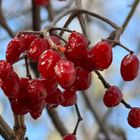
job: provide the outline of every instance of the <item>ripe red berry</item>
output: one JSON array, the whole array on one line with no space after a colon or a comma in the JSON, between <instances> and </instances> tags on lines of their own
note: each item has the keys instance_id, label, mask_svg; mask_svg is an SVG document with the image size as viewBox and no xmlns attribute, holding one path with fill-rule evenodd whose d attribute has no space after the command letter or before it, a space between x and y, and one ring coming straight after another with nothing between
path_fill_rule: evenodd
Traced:
<instances>
[{"instance_id":1,"label":"ripe red berry","mask_svg":"<svg viewBox=\"0 0 140 140\"><path fill-rule=\"evenodd\" d=\"M28 95L31 100L33 103L37 101L44 100L45 100L45 99L47 95L46 89L45 88L42 83L39 79L32 79L34 80L30 80L28 83L27 88Z\"/></svg>"},{"instance_id":2,"label":"ripe red berry","mask_svg":"<svg viewBox=\"0 0 140 140\"><path fill-rule=\"evenodd\" d=\"M34 61L37 62L41 54L46 50L50 48L49 44L47 40L42 38L38 38L34 40L31 44L29 48L28 57Z\"/></svg>"},{"instance_id":3,"label":"ripe red berry","mask_svg":"<svg viewBox=\"0 0 140 140\"><path fill-rule=\"evenodd\" d=\"M50 0L35 0L35 3L40 6L47 6L49 4Z\"/></svg>"},{"instance_id":4,"label":"ripe red berry","mask_svg":"<svg viewBox=\"0 0 140 140\"><path fill-rule=\"evenodd\" d=\"M66 46L65 56L69 59L67 60L70 60L75 63L76 66L78 66L82 64L84 60L87 56L87 47L89 43L89 42L86 37L82 34L77 32L72 32L69 37L68 44Z\"/></svg>"},{"instance_id":5,"label":"ripe red berry","mask_svg":"<svg viewBox=\"0 0 140 140\"><path fill-rule=\"evenodd\" d=\"M133 128L137 128L140 127L140 108L136 107L135 107L131 109L128 115L128 121L129 125L133 127Z\"/></svg>"},{"instance_id":6,"label":"ripe red berry","mask_svg":"<svg viewBox=\"0 0 140 140\"><path fill-rule=\"evenodd\" d=\"M67 60L59 60L56 64L56 65L54 69L55 69L56 78L58 82L63 88L67 88L71 86L74 82L76 78L76 74L75 70L74 65L73 63Z\"/></svg>"},{"instance_id":7,"label":"ripe red berry","mask_svg":"<svg viewBox=\"0 0 140 140\"><path fill-rule=\"evenodd\" d=\"M64 140L77 140L76 136L73 134L68 134L64 136L63 139Z\"/></svg>"},{"instance_id":8,"label":"ripe red berry","mask_svg":"<svg viewBox=\"0 0 140 140\"><path fill-rule=\"evenodd\" d=\"M128 81L134 80L136 77L138 73L139 67L139 62L138 58L134 55L132 54L128 54L130 55L126 55L123 59L121 63L121 69L120 69L123 80Z\"/></svg>"},{"instance_id":9,"label":"ripe red berry","mask_svg":"<svg viewBox=\"0 0 140 140\"><path fill-rule=\"evenodd\" d=\"M38 64L38 69L42 76L46 78L51 78L55 77L54 67L56 64L61 58L60 54L56 51L51 49L46 51L40 56Z\"/></svg>"},{"instance_id":10,"label":"ripe red berry","mask_svg":"<svg viewBox=\"0 0 140 140\"><path fill-rule=\"evenodd\" d=\"M12 65L5 60L0 60L0 79L5 80L7 77L8 73L9 73L14 70L13 69Z\"/></svg>"},{"instance_id":11,"label":"ripe red berry","mask_svg":"<svg viewBox=\"0 0 140 140\"><path fill-rule=\"evenodd\" d=\"M112 87L108 87L110 88L105 92L103 100L105 105L108 107L113 107L118 105L121 101L123 96L119 88L115 86L110 86Z\"/></svg>"},{"instance_id":12,"label":"ripe red berry","mask_svg":"<svg viewBox=\"0 0 140 140\"><path fill-rule=\"evenodd\" d=\"M31 34L22 34L19 38L23 40L24 44L23 48L25 49L23 50L28 50L30 46L30 45L34 39L35 40L37 37L38 36Z\"/></svg>"},{"instance_id":13,"label":"ripe red berry","mask_svg":"<svg viewBox=\"0 0 140 140\"><path fill-rule=\"evenodd\" d=\"M18 75L13 71L12 71L10 72L9 72L6 78L2 83L2 86L1 87L7 97L12 98L16 98L20 90L20 83Z\"/></svg>"},{"instance_id":14,"label":"ripe red berry","mask_svg":"<svg viewBox=\"0 0 140 140\"><path fill-rule=\"evenodd\" d=\"M49 104L53 104L57 106L63 103L64 102L64 98L62 94L62 93L58 87L52 94L47 96L46 99L46 103Z\"/></svg>"},{"instance_id":15,"label":"ripe red berry","mask_svg":"<svg viewBox=\"0 0 140 140\"><path fill-rule=\"evenodd\" d=\"M111 65L112 61L112 48L110 44L106 41L102 41L98 43L95 46L89 50L88 55L88 62L87 62L89 65L89 67L92 67L92 70L102 70L106 69Z\"/></svg>"},{"instance_id":16,"label":"ripe red berry","mask_svg":"<svg viewBox=\"0 0 140 140\"><path fill-rule=\"evenodd\" d=\"M77 90L86 90L90 87L91 83L91 73L85 70L80 67L77 67L76 70L76 79L74 83L71 88Z\"/></svg>"},{"instance_id":17,"label":"ripe red berry","mask_svg":"<svg viewBox=\"0 0 140 140\"><path fill-rule=\"evenodd\" d=\"M24 47L24 43L22 39L16 37L12 39L8 45L6 52L6 58L7 62L11 63L12 64L18 61L21 54L24 50L23 45Z\"/></svg>"},{"instance_id":18,"label":"ripe red berry","mask_svg":"<svg viewBox=\"0 0 140 140\"><path fill-rule=\"evenodd\" d=\"M67 106L71 106L75 104L77 101L77 96L75 91L67 90L66 89L63 93L63 96L65 100L64 101L61 105L67 107Z\"/></svg>"}]
</instances>

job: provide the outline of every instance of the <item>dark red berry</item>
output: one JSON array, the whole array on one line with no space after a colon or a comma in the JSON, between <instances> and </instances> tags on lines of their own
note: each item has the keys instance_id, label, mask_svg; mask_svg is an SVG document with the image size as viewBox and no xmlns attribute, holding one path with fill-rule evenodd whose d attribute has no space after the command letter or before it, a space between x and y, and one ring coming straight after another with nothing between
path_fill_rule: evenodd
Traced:
<instances>
[{"instance_id":1,"label":"dark red berry","mask_svg":"<svg viewBox=\"0 0 140 140\"><path fill-rule=\"evenodd\" d=\"M121 101L123 96L119 88L115 86L110 86L112 87L108 87L110 88L105 92L103 100L105 105L108 107L113 107L118 105Z\"/></svg>"},{"instance_id":2,"label":"dark red berry","mask_svg":"<svg viewBox=\"0 0 140 140\"><path fill-rule=\"evenodd\" d=\"M70 60L75 63L76 67L78 64L78 66L82 64L84 60L87 56L87 47L89 43L89 42L86 37L82 34L77 32L72 32L69 37L68 44L66 46L65 56Z\"/></svg>"},{"instance_id":3,"label":"dark red berry","mask_svg":"<svg viewBox=\"0 0 140 140\"><path fill-rule=\"evenodd\" d=\"M38 36L31 34L22 34L19 38L23 40L24 44L23 48L25 49L23 50L28 50L30 46L30 45L34 39L35 40L37 37Z\"/></svg>"},{"instance_id":4,"label":"dark red berry","mask_svg":"<svg viewBox=\"0 0 140 140\"><path fill-rule=\"evenodd\" d=\"M62 94L62 93L58 87L52 94L46 97L46 103L49 104L53 104L58 106L59 105L63 103L64 102L64 98Z\"/></svg>"},{"instance_id":5,"label":"dark red berry","mask_svg":"<svg viewBox=\"0 0 140 140\"><path fill-rule=\"evenodd\" d=\"M126 55L123 59L121 63L121 69L120 69L123 80L128 81L134 80L136 77L138 73L139 67L139 62L138 58L134 55L132 54L128 54L130 55Z\"/></svg>"},{"instance_id":6,"label":"dark red berry","mask_svg":"<svg viewBox=\"0 0 140 140\"><path fill-rule=\"evenodd\" d=\"M88 54L88 58L87 61L89 62L87 62L92 69L93 70L102 70L106 69L111 65L112 61L112 48L110 44L106 41L102 41L98 43L95 46L89 50Z\"/></svg>"},{"instance_id":7,"label":"dark red berry","mask_svg":"<svg viewBox=\"0 0 140 140\"><path fill-rule=\"evenodd\" d=\"M54 69L55 69L56 78L58 82L63 88L67 88L71 86L74 82L76 78L76 74L75 70L74 65L73 63L67 60L59 60L56 64L56 65Z\"/></svg>"},{"instance_id":8,"label":"dark red berry","mask_svg":"<svg viewBox=\"0 0 140 140\"><path fill-rule=\"evenodd\" d=\"M40 56L38 64L38 69L42 76L46 78L51 78L55 77L54 67L56 64L61 58L61 57L57 51L51 49L46 51Z\"/></svg>"},{"instance_id":9,"label":"dark red berry","mask_svg":"<svg viewBox=\"0 0 140 140\"><path fill-rule=\"evenodd\" d=\"M66 89L63 93L63 96L65 100L64 101L61 105L67 107L67 106L71 106L75 104L77 101L77 96L75 91L67 90Z\"/></svg>"},{"instance_id":10,"label":"dark red berry","mask_svg":"<svg viewBox=\"0 0 140 140\"><path fill-rule=\"evenodd\" d=\"M35 0L35 3L40 6L47 6L49 4L50 0Z\"/></svg>"},{"instance_id":11,"label":"dark red berry","mask_svg":"<svg viewBox=\"0 0 140 140\"><path fill-rule=\"evenodd\" d=\"M38 79L32 79L34 80L30 80L28 83L27 88L28 95L33 103L37 101L44 100L45 100L45 99L47 95L46 89L45 88L41 81Z\"/></svg>"},{"instance_id":12,"label":"dark red berry","mask_svg":"<svg viewBox=\"0 0 140 140\"><path fill-rule=\"evenodd\" d=\"M31 44L29 48L28 57L34 61L37 62L41 54L46 50L50 48L49 44L47 40L42 38L38 38L34 40Z\"/></svg>"},{"instance_id":13,"label":"dark red berry","mask_svg":"<svg viewBox=\"0 0 140 140\"><path fill-rule=\"evenodd\" d=\"M13 72L13 68L12 65L5 60L0 60L0 79L5 80L7 77L9 72L10 73L12 70Z\"/></svg>"},{"instance_id":14,"label":"dark red berry","mask_svg":"<svg viewBox=\"0 0 140 140\"><path fill-rule=\"evenodd\" d=\"M140 127L140 108L136 107L135 107L131 109L128 115L128 121L129 125L133 127L133 128L137 128Z\"/></svg>"},{"instance_id":15,"label":"dark red berry","mask_svg":"<svg viewBox=\"0 0 140 140\"><path fill-rule=\"evenodd\" d=\"M91 83L91 73L85 70L80 67L77 67L76 70L76 79L74 83L71 88L77 90L86 90L90 87Z\"/></svg>"},{"instance_id":16,"label":"dark red berry","mask_svg":"<svg viewBox=\"0 0 140 140\"><path fill-rule=\"evenodd\" d=\"M24 50L23 45L24 47L24 43L22 39L16 37L12 39L8 45L6 52L6 58L7 62L11 63L12 64L18 61L21 54Z\"/></svg>"},{"instance_id":17,"label":"dark red berry","mask_svg":"<svg viewBox=\"0 0 140 140\"><path fill-rule=\"evenodd\" d=\"M20 90L20 83L18 75L13 71L12 71L10 72L9 72L6 79L2 82L2 86L1 87L7 97L12 98L16 98Z\"/></svg>"},{"instance_id":18,"label":"dark red berry","mask_svg":"<svg viewBox=\"0 0 140 140\"><path fill-rule=\"evenodd\" d=\"M64 140L77 140L76 136L73 134L68 134L64 136L63 139Z\"/></svg>"}]
</instances>

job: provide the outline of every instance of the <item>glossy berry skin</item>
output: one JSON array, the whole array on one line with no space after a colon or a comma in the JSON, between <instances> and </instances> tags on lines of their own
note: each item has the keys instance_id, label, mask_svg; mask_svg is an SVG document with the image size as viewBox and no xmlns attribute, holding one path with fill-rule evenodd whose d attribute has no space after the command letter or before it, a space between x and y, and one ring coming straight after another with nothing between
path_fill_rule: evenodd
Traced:
<instances>
[{"instance_id":1,"label":"glossy berry skin","mask_svg":"<svg viewBox=\"0 0 140 140\"><path fill-rule=\"evenodd\" d=\"M5 60L0 60L0 79L5 80L7 78L8 74L9 73L13 71L13 69L12 65Z\"/></svg>"},{"instance_id":2,"label":"glossy berry skin","mask_svg":"<svg viewBox=\"0 0 140 140\"><path fill-rule=\"evenodd\" d=\"M10 72L9 72L6 79L2 82L2 86L1 87L7 97L12 98L16 98L20 90L20 83L18 75L13 71L12 71Z\"/></svg>"},{"instance_id":3,"label":"glossy berry skin","mask_svg":"<svg viewBox=\"0 0 140 140\"><path fill-rule=\"evenodd\" d=\"M68 134L64 136L63 139L64 140L77 140L76 136L73 134Z\"/></svg>"},{"instance_id":4,"label":"glossy berry skin","mask_svg":"<svg viewBox=\"0 0 140 140\"><path fill-rule=\"evenodd\" d=\"M76 70L76 79L74 83L71 88L75 90L86 90L90 87L91 83L91 73L85 70L80 67L77 67Z\"/></svg>"},{"instance_id":5,"label":"glossy berry skin","mask_svg":"<svg viewBox=\"0 0 140 140\"><path fill-rule=\"evenodd\" d=\"M86 37L82 34L77 32L72 32L69 37L67 45L65 46L66 48L65 55L67 58L69 60L73 62L74 62L75 65L78 66L82 64L84 60L87 56L87 47L89 43L89 42Z\"/></svg>"},{"instance_id":6,"label":"glossy berry skin","mask_svg":"<svg viewBox=\"0 0 140 140\"><path fill-rule=\"evenodd\" d=\"M31 44L29 48L28 57L34 61L37 62L41 54L46 50L50 48L49 44L47 40L42 38L38 38L34 40Z\"/></svg>"},{"instance_id":7,"label":"glossy berry skin","mask_svg":"<svg viewBox=\"0 0 140 140\"><path fill-rule=\"evenodd\" d=\"M54 68L55 70L56 78L58 82L64 89L70 87L74 82L76 78L76 74L74 65L71 61L65 60L59 60L56 64L55 68Z\"/></svg>"},{"instance_id":8,"label":"glossy berry skin","mask_svg":"<svg viewBox=\"0 0 140 140\"><path fill-rule=\"evenodd\" d=\"M138 58L134 55L132 54L128 54L130 55L126 55L123 59L121 63L121 69L120 67L121 75L124 81L130 81L135 79L138 73L139 67L139 62Z\"/></svg>"},{"instance_id":9,"label":"glossy berry skin","mask_svg":"<svg viewBox=\"0 0 140 140\"><path fill-rule=\"evenodd\" d=\"M41 81L45 88L47 92L47 96L51 95L57 88L58 86L58 81L57 83L56 78L43 78L43 77L38 79Z\"/></svg>"},{"instance_id":10,"label":"glossy berry skin","mask_svg":"<svg viewBox=\"0 0 140 140\"><path fill-rule=\"evenodd\" d=\"M35 0L35 3L39 6L47 6L49 4L50 0Z\"/></svg>"},{"instance_id":11,"label":"glossy berry skin","mask_svg":"<svg viewBox=\"0 0 140 140\"><path fill-rule=\"evenodd\" d=\"M43 77L47 78L51 78L55 77L54 67L56 64L61 58L61 57L58 52L57 52L54 50L51 49L46 51L40 56L38 64L38 70L41 74Z\"/></svg>"},{"instance_id":12,"label":"glossy berry skin","mask_svg":"<svg viewBox=\"0 0 140 140\"><path fill-rule=\"evenodd\" d=\"M23 49L26 50L28 50L30 46L30 45L34 39L35 40L37 37L38 36L31 34L23 34L18 38L22 39L22 40L24 43Z\"/></svg>"},{"instance_id":13,"label":"glossy berry skin","mask_svg":"<svg viewBox=\"0 0 140 140\"><path fill-rule=\"evenodd\" d=\"M118 105L121 101L123 96L119 88L115 86L110 86L109 88L105 93L103 98L104 104L108 107L113 107Z\"/></svg>"},{"instance_id":14,"label":"glossy berry skin","mask_svg":"<svg viewBox=\"0 0 140 140\"><path fill-rule=\"evenodd\" d=\"M46 97L46 103L49 104L53 104L57 106L62 104L64 102L64 98L60 89L58 87L52 94Z\"/></svg>"},{"instance_id":15,"label":"glossy berry skin","mask_svg":"<svg viewBox=\"0 0 140 140\"><path fill-rule=\"evenodd\" d=\"M65 100L61 105L65 107L74 105L77 101L77 96L75 91L67 90L66 89L63 93L63 96Z\"/></svg>"},{"instance_id":16,"label":"glossy berry skin","mask_svg":"<svg viewBox=\"0 0 140 140\"><path fill-rule=\"evenodd\" d=\"M88 55L88 62L87 62L89 65L89 67L92 67L92 70L102 70L106 69L111 65L112 61L112 48L110 44L106 41L102 41L98 43L95 46L89 50Z\"/></svg>"},{"instance_id":17,"label":"glossy berry skin","mask_svg":"<svg viewBox=\"0 0 140 140\"><path fill-rule=\"evenodd\" d=\"M46 89L45 88L42 83L39 79L32 79L34 80L30 80L27 85L27 89L28 95L31 100L33 103L36 102L43 100L45 100L45 99L47 95Z\"/></svg>"},{"instance_id":18,"label":"glossy berry skin","mask_svg":"<svg viewBox=\"0 0 140 140\"><path fill-rule=\"evenodd\" d=\"M136 128L140 127L140 108L136 107L135 107L131 109L128 115L128 122L131 127Z\"/></svg>"},{"instance_id":19,"label":"glossy berry skin","mask_svg":"<svg viewBox=\"0 0 140 140\"><path fill-rule=\"evenodd\" d=\"M24 47L24 41L23 43L22 39L16 37L14 38L10 41L10 42L7 47L6 54L6 58L7 62L11 63L12 64L18 61L21 54L24 50L23 45Z\"/></svg>"}]
</instances>

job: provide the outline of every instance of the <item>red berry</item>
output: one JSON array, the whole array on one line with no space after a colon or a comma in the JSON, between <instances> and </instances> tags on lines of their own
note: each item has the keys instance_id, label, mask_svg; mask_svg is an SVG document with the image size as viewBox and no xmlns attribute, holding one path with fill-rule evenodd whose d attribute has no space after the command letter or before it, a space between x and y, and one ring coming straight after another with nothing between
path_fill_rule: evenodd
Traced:
<instances>
[{"instance_id":1,"label":"red berry","mask_svg":"<svg viewBox=\"0 0 140 140\"><path fill-rule=\"evenodd\" d=\"M76 79L74 83L71 88L77 90L86 90L90 87L91 83L91 73L85 70L80 67L77 67L76 70Z\"/></svg>"},{"instance_id":2,"label":"red berry","mask_svg":"<svg viewBox=\"0 0 140 140\"><path fill-rule=\"evenodd\" d=\"M46 78L48 79L44 78L39 78L40 82L41 81L45 88L47 92L47 96L51 95L57 88L58 84L58 83L55 78Z\"/></svg>"},{"instance_id":3,"label":"red berry","mask_svg":"<svg viewBox=\"0 0 140 140\"><path fill-rule=\"evenodd\" d=\"M14 70L13 69L12 65L5 60L0 60L0 79L5 80L7 77L8 73L9 73Z\"/></svg>"},{"instance_id":4,"label":"red berry","mask_svg":"<svg viewBox=\"0 0 140 140\"><path fill-rule=\"evenodd\" d=\"M68 44L66 46L65 56L70 60L75 63L76 66L78 66L82 64L84 60L87 56L87 47L89 43L89 42L86 37L82 34L77 32L72 32L69 37Z\"/></svg>"},{"instance_id":5,"label":"red berry","mask_svg":"<svg viewBox=\"0 0 140 140\"><path fill-rule=\"evenodd\" d=\"M12 64L18 61L21 54L24 50L23 45L24 47L24 43L22 39L16 37L12 39L8 45L6 52L6 58L7 62L11 63Z\"/></svg>"},{"instance_id":6,"label":"red berry","mask_svg":"<svg viewBox=\"0 0 140 140\"><path fill-rule=\"evenodd\" d=\"M18 75L13 71L12 71L8 73L7 77L3 82L1 87L7 97L8 96L10 98L16 98L20 90L20 84Z\"/></svg>"},{"instance_id":7,"label":"red berry","mask_svg":"<svg viewBox=\"0 0 140 140\"><path fill-rule=\"evenodd\" d=\"M24 44L24 48L23 46L24 50L28 50L30 46L30 45L34 39L35 40L37 37L38 36L31 34L22 34L19 38L23 40Z\"/></svg>"},{"instance_id":8,"label":"red berry","mask_svg":"<svg viewBox=\"0 0 140 140\"><path fill-rule=\"evenodd\" d=\"M63 93L63 96L65 100L61 105L67 107L65 106L70 106L74 105L77 101L77 96L75 91L67 90L66 89Z\"/></svg>"},{"instance_id":9,"label":"red berry","mask_svg":"<svg viewBox=\"0 0 140 140\"><path fill-rule=\"evenodd\" d=\"M128 115L128 121L129 125L133 127L133 128L137 128L140 127L140 108L136 107L135 107L131 109Z\"/></svg>"},{"instance_id":10,"label":"red berry","mask_svg":"<svg viewBox=\"0 0 140 140\"><path fill-rule=\"evenodd\" d=\"M63 103L64 102L64 98L62 94L62 93L58 87L52 94L46 97L46 103L49 104L53 104L58 106L59 105Z\"/></svg>"},{"instance_id":11,"label":"red berry","mask_svg":"<svg viewBox=\"0 0 140 140\"><path fill-rule=\"evenodd\" d=\"M76 136L73 134L68 134L64 136L63 139L64 140L77 140Z\"/></svg>"},{"instance_id":12,"label":"red berry","mask_svg":"<svg viewBox=\"0 0 140 140\"><path fill-rule=\"evenodd\" d=\"M50 0L35 0L35 3L40 6L47 6L49 4Z\"/></svg>"},{"instance_id":13,"label":"red berry","mask_svg":"<svg viewBox=\"0 0 140 140\"><path fill-rule=\"evenodd\" d=\"M136 77L138 73L139 67L139 62L138 58L134 55L132 54L128 54L130 55L126 55L123 59L121 63L121 70L120 68L121 72L121 73L123 80L128 81L134 80Z\"/></svg>"},{"instance_id":14,"label":"red berry","mask_svg":"<svg viewBox=\"0 0 140 140\"><path fill-rule=\"evenodd\" d=\"M41 54L46 50L50 48L49 44L47 40L42 38L38 38L34 40L31 44L29 48L28 57L32 59L33 61L37 62Z\"/></svg>"},{"instance_id":15,"label":"red berry","mask_svg":"<svg viewBox=\"0 0 140 140\"><path fill-rule=\"evenodd\" d=\"M110 88L105 92L103 100L105 105L108 107L113 107L118 105L121 101L123 96L119 88L115 86L110 86L112 87L108 87Z\"/></svg>"},{"instance_id":16,"label":"red berry","mask_svg":"<svg viewBox=\"0 0 140 140\"><path fill-rule=\"evenodd\" d=\"M55 69L56 78L58 82L63 88L67 88L71 86L74 82L76 78L76 74L75 70L74 65L73 63L67 60L59 60L56 64L56 65L54 69Z\"/></svg>"},{"instance_id":17,"label":"red berry","mask_svg":"<svg viewBox=\"0 0 140 140\"><path fill-rule=\"evenodd\" d=\"M56 64L61 58L61 57L57 51L51 49L46 51L40 56L38 64L38 69L42 76L46 78L51 78L55 77L54 67Z\"/></svg>"},{"instance_id":18,"label":"red berry","mask_svg":"<svg viewBox=\"0 0 140 140\"><path fill-rule=\"evenodd\" d=\"M30 80L28 83L27 88L28 95L33 103L37 101L44 100L45 100L45 99L47 95L46 89L45 88L42 83L39 79L32 79L34 80Z\"/></svg>"},{"instance_id":19,"label":"red berry","mask_svg":"<svg viewBox=\"0 0 140 140\"><path fill-rule=\"evenodd\" d=\"M110 44L106 41L102 41L98 43L95 46L89 50L88 54L88 58L87 62L88 61L87 63L89 64L89 67L92 67L92 70L102 70L106 69L111 65L112 61L112 48Z\"/></svg>"}]
</instances>

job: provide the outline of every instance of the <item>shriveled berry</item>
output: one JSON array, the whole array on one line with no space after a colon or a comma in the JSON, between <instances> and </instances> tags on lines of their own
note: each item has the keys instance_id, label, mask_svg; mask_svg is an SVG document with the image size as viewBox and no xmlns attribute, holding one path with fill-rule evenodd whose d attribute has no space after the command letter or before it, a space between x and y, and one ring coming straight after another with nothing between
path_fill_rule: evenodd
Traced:
<instances>
[{"instance_id":1,"label":"shriveled berry","mask_svg":"<svg viewBox=\"0 0 140 140\"><path fill-rule=\"evenodd\" d=\"M71 62L67 60L59 60L56 64L55 68L54 68L55 70L56 78L58 82L63 88L67 88L71 86L74 82L76 78L76 74L74 64Z\"/></svg>"},{"instance_id":2,"label":"shriveled berry","mask_svg":"<svg viewBox=\"0 0 140 140\"><path fill-rule=\"evenodd\" d=\"M77 96L75 91L67 90L66 89L63 93L63 96L65 100L61 105L67 107L67 106L71 106L75 104L77 101Z\"/></svg>"},{"instance_id":3,"label":"shriveled berry","mask_svg":"<svg viewBox=\"0 0 140 140\"><path fill-rule=\"evenodd\" d=\"M135 107L131 109L128 115L128 122L131 127L136 128L140 127L140 108L136 107Z\"/></svg>"},{"instance_id":4,"label":"shriveled berry","mask_svg":"<svg viewBox=\"0 0 140 140\"><path fill-rule=\"evenodd\" d=\"M11 63L12 64L18 61L21 54L24 50L23 45L24 47L24 43L22 39L16 37L12 39L8 45L6 52L6 58L7 62Z\"/></svg>"},{"instance_id":5,"label":"shriveled berry","mask_svg":"<svg viewBox=\"0 0 140 140\"><path fill-rule=\"evenodd\" d=\"M13 68L12 65L5 60L0 60L0 79L5 80L7 77L9 72L10 73L12 70L13 72Z\"/></svg>"},{"instance_id":6,"label":"shriveled berry","mask_svg":"<svg viewBox=\"0 0 140 140\"><path fill-rule=\"evenodd\" d=\"M91 73L85 70L80 67L77 67L76 70L76 79L74 83L71 88L77 90L86 90L90 87L91 83Z\"/></svg>"},{"instance_id":7,"label":"shriveled berry","mask_svg":"<svg viewBox=\"0 0 140 140\"><path fill-rule=\"evenodd\" d=\"M46 78L51 78L55 77L54 67L56 64L61 58L60 54L56 51L51 49L46 51L40 56L38 64L38 69L42 76Z\"/></svg>"},{"instance_id":8,"label":"shriveled berry","mask_svg":"<svg viewBox=\"0 0 140 140\"><path fill-rule=\"evenodd\" d=\"M58 83L56 80L56 78L39 78L40 82L41 81L45 88L47 92L47 96L51 95L51 93L52 93L57 89Z\"/></svg>"},{"instance_id":9,"label":"shriveled berry","mask_svg":"<svg viewBox=\"0 0 140 140\"><path fill-rule=\"evenodd\" d=\"M68 59L69 60L70 60L75 63L76 66L78 66L82 64L84 60L87 56L87 47L89 43L88 39L82 34L77 32L72 32L69 37L68 44L67 42L66 48L65 55Z\"/></svg>"},{"instance_id":10,"label":"shriveled berry","mask_svg":"<svg viewBox=\"0 0 140 140\"><path fill-rule=\"evenodd\" d=\"M46 97L46 103L49 104L53 104L58 106L59 105L63 103L64 102L64 98L62 94L62 93L58 87L52 94Z\"/></svg>"},{"instance_id":11,"label":"shriveled berry","mask_svg":"<svg viewBox=\"0 0 140 140\"><path fill-rule=\"evenodd\" d=\"M12 71L8 73L7 77L3 82L1 87L7 97L12 98L16 98L18 93L19 93L20 89L20 83L18 75L13 71Z\"/></svg>"},{"instance_id":12,"label":"shriveled berry","mask_svg":"<svg viewBox=\"0 0 140 140\"><path fill-rule=\"evenodd\" d=\"M118 105L121 101L123 96L119 88L115 86L110 86L112 87L108 87L110 88L105 92L103 100L105 105L108 107L113 107Z\"/></svg>"},{"instance_id":13,"label":"shriveled berry","mask_svg":"<svg viewBox=\"0 0 140 140\"><path fill-rule=\"evenodd\" d=\"M19 38L23 40L24 44L23 48L25 49L23 50L28 50L30 46L30 45L34 39L35 40L37 37L38 36L31 34L22 34Z\"/></svg>"},{"instance_id":14,"label":"shriveled berry","mask_svg":"<svg viewBox=\"0 0 140 140\"><path fill-rule=\"evenodd\" d=\"M106 41L102 41L98 43L95 46L89 50L88 55L88 59L87 61L89 62L86 62L90 65L87 67L91 67L92 70L102 70L106 69L111 65L112 61L112 48L110 44Z\"/></svg>"},{"instance_id":15,"label":"shriveled berry","mask_svg":"<svg viewBox=\"0 0 140 140\"><path fill-rule=\"evenodd\" d=\"M122 78L124 79L122 80L129 81L134 80L136 77L138 73L139 67L139 61L137 57L138 56L136 56L132 54L128 54L130 55L126 55L123 59L121 63L121 68L120 69Z\"/></svg>"},{"instance_id":16,"label":"shriveled berry","mask_svg":"<svg viewBox=\"0 0 140 140\"><path fill-rule=\"evenodd\" d=\"M27 91L32 102L35 102L41 100L45 100L45 99L47 95L46 89L45 88L41 81L38 79L32 79L34 80L30 80L28 83L27 87Z\"/></svg>"},{"instance_id":17,"label":"shriveled berry","mask_svg":"<svg viewBox=\"0 0 140 140\"><path fill-rule=\"evenodd\" d=\"M34 40L31 44L29 48L28 57L34 61L37 62L41 54L46 50L50 48L49 44L47 40L42 38L38 38Z\"/></svg>"},{"instance_id":18,"label":"shriveled berry","mask_svg":"<svg viewBox=\"0 0 140 140\"><path fill-rule=\"evenodd\" d=\"M64 136L63 139L64 140L77 140L76 136L73 134L68 134Z\"/></svg>"}]
</instances>

